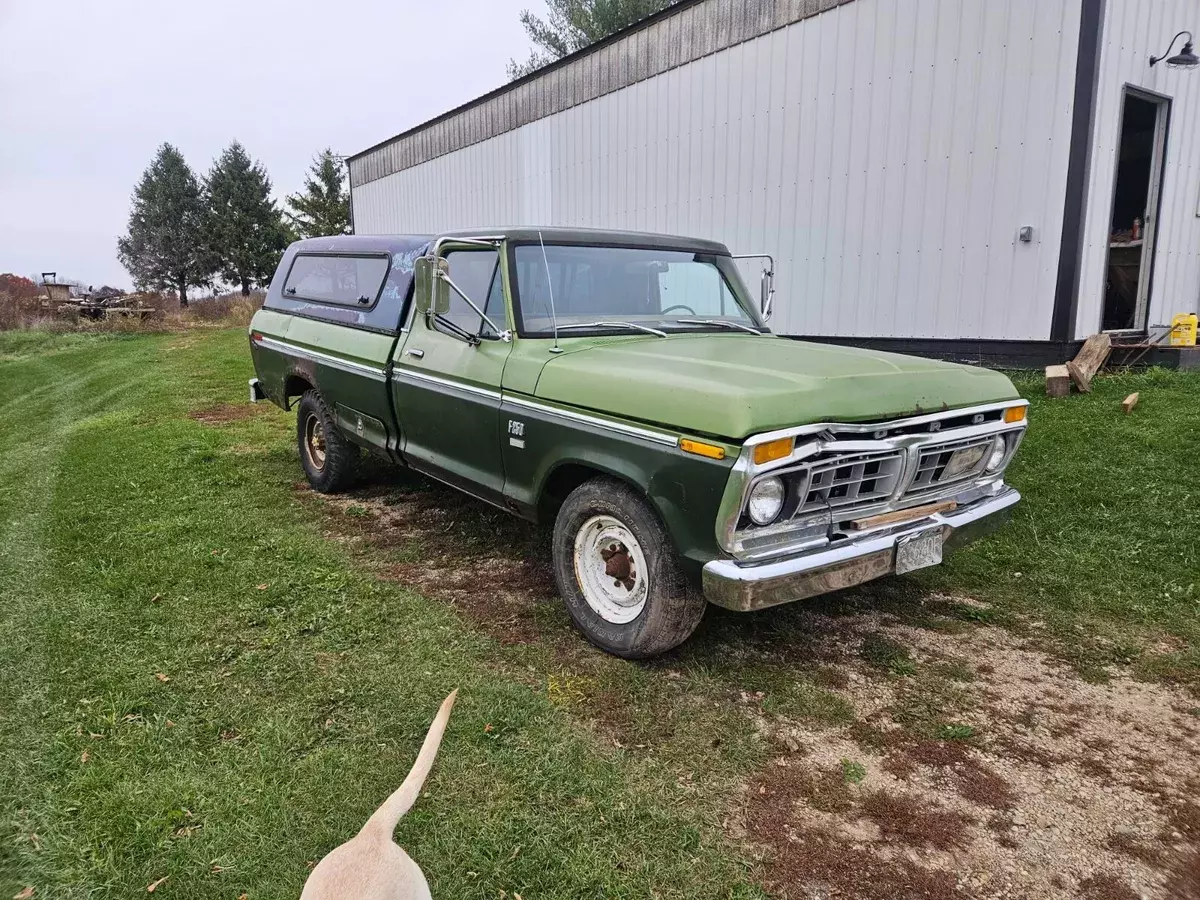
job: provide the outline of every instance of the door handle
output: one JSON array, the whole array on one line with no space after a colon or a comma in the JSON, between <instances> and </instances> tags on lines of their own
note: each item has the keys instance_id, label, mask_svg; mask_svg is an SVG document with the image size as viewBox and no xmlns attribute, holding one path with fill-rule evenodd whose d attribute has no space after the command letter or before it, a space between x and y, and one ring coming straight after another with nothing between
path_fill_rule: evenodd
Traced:
<instances>
[{"instance_id":1,"label":"door handle","mask_svg":"<svg viewBox=\"0 0 1200 900\"><path fill-rule=\"evenodd\" d=\"M411 348L406 351L408 355L419 359L423 358L425 354L424 350L416 348Z\"/></svg>"}]
</instances>

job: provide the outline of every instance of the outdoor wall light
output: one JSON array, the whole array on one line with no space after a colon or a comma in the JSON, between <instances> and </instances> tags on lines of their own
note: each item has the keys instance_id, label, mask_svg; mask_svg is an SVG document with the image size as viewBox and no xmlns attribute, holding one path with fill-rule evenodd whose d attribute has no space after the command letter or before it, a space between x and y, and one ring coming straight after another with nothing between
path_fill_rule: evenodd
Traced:
<instances>
[{"instance_id":1,"label":"outdoor wall light","mask_svg":"<svg viewBox=\"0 0 1200 900\"><path fill-rule=\"evenodd\" d=\"M1152 56L1149 63L1151 67L1162 61L1174 46L1176 40L1185 35L1187 39L1178 55L1165 59L1166 65L1172 68L1193 68L1200 65L1200 58L1194 53L1191 31L1182 31L1175 35L1167 49L1161 57Z\"/></svg>"}]
</instances>

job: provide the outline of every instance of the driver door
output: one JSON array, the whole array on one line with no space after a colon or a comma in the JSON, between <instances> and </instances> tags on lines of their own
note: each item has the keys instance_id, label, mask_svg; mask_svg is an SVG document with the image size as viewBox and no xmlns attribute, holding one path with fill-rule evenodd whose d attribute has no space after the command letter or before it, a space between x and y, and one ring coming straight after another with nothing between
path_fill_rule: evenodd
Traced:
<instances>
[{"instance_id":1,"label":"driver door","mask_svg":"<svg viewBox=\"0 0 1200 900\"><path fill-rule=\"evenodd\" d=\"M410 465L481 498L502 505L504 480L500 426L501 376L512 345L493 336L485 322L456 292L450 291L450 310L441 316L412 312L410 324L394 355L391 391L403 432L402 455ZM506 314L498 249L473 247L446 251L450 279L501 327L505 327Z\"/></svg>"}]
</instances>

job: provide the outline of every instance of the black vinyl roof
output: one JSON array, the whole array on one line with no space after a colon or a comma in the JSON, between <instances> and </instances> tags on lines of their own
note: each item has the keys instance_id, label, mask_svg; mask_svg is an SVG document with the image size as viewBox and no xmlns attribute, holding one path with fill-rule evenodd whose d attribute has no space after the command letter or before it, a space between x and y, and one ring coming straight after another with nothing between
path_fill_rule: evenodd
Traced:
<instances>
[{"instance_id":1,"label":"black vinyl roof","mask_svg":"<svg viewBox=\"0 0 1200 900\"><path fill-rule=\"evenodd\" d=\"M481 228L450 232L440 236L455 237L504 236L508 241L556 244L566 243L607 246L646 247L695 251L727 255L729 251L725 245L711 240L647 232L571 227L522 226L496 229Z\"/></svg>"},{"instance_id":2,"label":"black vinyl roof","mask_svg":"<svg viewBox=\"0 0 1200 900\"><path fill-rule=\"evenodd\" d=\"M410 251L415 245L431 243L440 237L461 237L466 238L501 237L509 241L554 244L576 244L600 246L656 248L726 255L730 252L724 244L704 239L644 232L568 227L522 226L505 228L480 228L451 231L435 235L350 235L321 237L302 240L293 245L297 252L386 252L390 253Z\"/></svg>"}]
</instances>

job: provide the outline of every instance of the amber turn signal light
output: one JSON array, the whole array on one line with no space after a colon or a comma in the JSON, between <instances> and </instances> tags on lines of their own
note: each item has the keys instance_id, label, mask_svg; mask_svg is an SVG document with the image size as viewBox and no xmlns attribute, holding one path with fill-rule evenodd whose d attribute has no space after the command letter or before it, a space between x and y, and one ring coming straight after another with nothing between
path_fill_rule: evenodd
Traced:
<instances>
[{"instance_id":1,"label":"amber turn signal light","mask_svg":"<svg viewBox=\"0 0 1200 900\"><path fill-rule=\"evenodd\" d=\"M794 438L789 437L774 440L755 446L753 458L755 464L760 465L790 456L794 448Z\"/></svg>"},{"instance_id":2,"label":"amber turn signal light","mask_svg":"<svg viewBox=\"0 0 1200 900\"><path fill-rule=\"evenodd\" d=\"M723 447L693 440L680 438L679 446L682 451L712 459L721 460L725 458L726 453Z\"/></svg>"},{"instance_id":3,"label":"amber turn signal light","mask_svg":"<svg viewBox=\"0 0 1200 900\"><path fill-rule=\"evenodd\" d=\"M1004 413L1004 421L1011 424L1021 422L1025 420L1027 415L1027 407L1015 407L1007 408Z\"/></svg>"}]
</instances>

